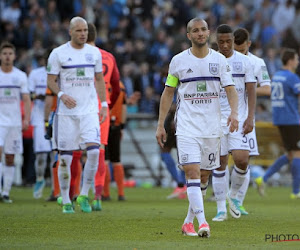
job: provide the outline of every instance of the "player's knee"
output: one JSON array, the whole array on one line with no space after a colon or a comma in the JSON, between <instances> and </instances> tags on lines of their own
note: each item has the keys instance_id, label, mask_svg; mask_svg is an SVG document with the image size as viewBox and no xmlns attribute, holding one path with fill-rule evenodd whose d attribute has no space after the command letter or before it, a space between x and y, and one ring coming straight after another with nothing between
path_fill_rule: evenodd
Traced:
<instances>
[{"instance_id":1,"label":"player's knee","mask_svg":"<svg viewBox=\"0 0 300 250\"><path fill-rule=\"evenodd\" d=\"M199 170L193 169L185 169L186 178L189 179L199 179L200 177L200 168Z\"/></svg>"},{"instance_id":2,"label":"player's knee","mask_svg":"<svg viewBox=\"0 0 300 250\"><path fill-rule=\"evenodd\" d=\"M97 145L93 145L95 146L89 146L87 149L87 158L93 168L97 168L98 167L99 155L99 146Z\"/></svg>"},{"instance_id":3,"label":"player's knee","mask_svg":"<svg viewBox=\"0 0 300 250\"><path fill-rule=\"evenodd\" d=\"M14 166L14 155L12 154L6 154L5 157L6 166Z\"/></svg>"},{"instance_id":4,"label":"player's knee","mask_svg":"<svg viewBox=\"0 0 300 250\"><path fill-rule=\"evenodd\" d=\"M248 157L247 159L243 158L239 158L235 160L235 163L237 167L243 170L246 170L248 166Z\"/></svg>"},{"instance_id":5,"label":"player's knee","mask_svg":"<svg viewBox=\"0 0 300 250\"><path fill-rule=\"evenodd\" d=\"M201 175L201 183L207 183L209 178L209 176L207 175Z\"/></svg>"}]
</instances>

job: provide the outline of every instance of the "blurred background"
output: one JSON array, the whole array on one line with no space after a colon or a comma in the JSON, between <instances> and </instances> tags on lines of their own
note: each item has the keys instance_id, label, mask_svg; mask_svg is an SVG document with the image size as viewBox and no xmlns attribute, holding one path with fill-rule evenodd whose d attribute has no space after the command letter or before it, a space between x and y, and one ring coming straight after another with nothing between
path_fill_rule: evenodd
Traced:
<instances>
[{"instance_id":1,"label":"blurred background","mask_svg":"<svg viewBox=\"0 0 300 250\"><path fill-rule=\"evenodd\" d=\"M59 46L69 40L68 29L70 19L75 16L80 16L95 24L98 31L96 45L112 53L116 58L121 75L121 79L125 86L128 99L128 123L123 135L121 159L125 167L127 180L133 180L137 183L148 183L152 185L171 186L173 182L160 158L160 152L155 139L156 122L160 97L163 90L168 70L168 63L173 56L191 45L186 37L186 23L195 16L207 20L210 29L213 34L217 26L225 22L234 28L243 27L250 31L252 44L251 52L264 59L271 77L281 66L279 55L282 48L287 47L293 48L299 51L300 39L300 1L294 0L225 0L90 0L21 0L17 1L7 0L0 0L0 42L9 41L17 47L17 58L15 66L29 74L31 70L38 67L38 58L49 48ZM259 148L261 155L253 160L253 164L257 165L256 175L266 167L270 165L282 151L277 130L271 124L270 102L269 98L259 98L257 104L256 120L261 122L257 126ZM20 167L15 179L15 185L31 185L35 182L34 169L34 156L30 148L32 136L29 131L24 137L26 165L21 168L24 161L21 155L18 161ZM277 183L289 185L290 177L283 169L282 178L278 178ZM215 39L212 35L210 43L214 43ZM172 152L175 159L177 152Z\"/></svg>"}]
</instances>

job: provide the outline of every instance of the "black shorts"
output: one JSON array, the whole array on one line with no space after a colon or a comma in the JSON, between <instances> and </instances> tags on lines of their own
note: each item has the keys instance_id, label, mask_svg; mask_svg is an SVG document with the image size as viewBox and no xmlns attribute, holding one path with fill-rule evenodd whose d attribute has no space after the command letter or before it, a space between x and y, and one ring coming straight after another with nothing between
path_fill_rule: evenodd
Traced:
<instances>
[{"instance_id":1,"label":"black shorts","mask_svg":"<svg viewBox=\"0 0 300 250\"><path fill-rule=\"evenodd\" d=\"M108 145L105 148L105 160L110 160L110 161L115 163L120 162L120 151L121 133L121 127L119 126L110 126L108 141Z\"/></svg>"},{"instance_id":2,"label":"black shorts","mask_svg":"<svg viewBox=\"0 0 300 250\"><path fill-rule=\"evenodd\" d=\"M284 147L287 151L300 150L300 126L298 125L280 125L282 126L278 126L280 133L284 146Z\"/></svg>"}]
</instances>

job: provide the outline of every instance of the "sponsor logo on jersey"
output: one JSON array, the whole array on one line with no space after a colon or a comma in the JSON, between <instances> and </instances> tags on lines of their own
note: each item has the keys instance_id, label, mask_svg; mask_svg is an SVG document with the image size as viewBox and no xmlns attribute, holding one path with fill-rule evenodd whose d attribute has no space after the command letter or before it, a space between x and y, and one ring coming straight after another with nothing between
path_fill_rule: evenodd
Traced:
<instances>
[{"instance_id":1,"label":"sponsor logo on jersey","mask_svg":"<svg viewBox=\"0 0 300 250\"><path fill-rule=\"evenodd\" d=\"M89 54L85 54L85 58L88 63L92 63L93 61L93 55L88 53Z\"/></svg>"},{"instance_id":2,"label":"sponsor logo on jersey","mask_svg":"<svg viewBox=\"0 0 300 250\"><path fill-rule=\"evenodd\" d=\"M11 90L9 89L5 89L4 92L5 97L6 96L10 96L11 94Z\"/></svg>"},{"instance_id":3,"label":"sponsor logo on jersey","mask_svg":"<svg viewBox=\"0 0 300 250\"><path fill-rule=\"evenodd\" d=\"M236 72L242 72L243 67L242 66L242 62L233 62L233 70Z\"/></svg>"},{"instance_id":4,"label":"sponsor logo on jersey","mask_svg":"<svg viewBox=\"0 0 300 250\"><path fill-rule=\"evenodd\" d=\"M85 76L85 69L83 68L77 68L77 76Z\"/></svg>"},{"instance_id":5,"label":"sponsor logo on jersey","mask_svg":"<svg viewBox=\"0 0 300 250\"><path fill-rule=\"evenodd\" d=\"M68 58L68 61L72 61L72 59L70 58Z\"/></svg>"},{"instance_id":6,"label":"sponsor logo on jersey","mask_svg":"<svg viewBox=\"0 0 300 250\"><path fill-rule=\"evenodd\" d=\"M213 75L218 75L219 73L219 64L217 63L209 63L209 72Z\"/></svg>"},{"instance_id":7,"label":"sponsor logo on jersey","mask_svg":"<svg viewBox=\"0 0 300 250\"><path fill-rule=\"evenodd\" d=\"M262 74L263 81L264 80L269 80L270 78L268 73L267 68L266 66L261 66Z\"/></svg>"},{"instance_id":8,"label":"sponsor logo on jersey","mask_svg":"<svg viewBox=\"0 0 300 250\"><path fill-rule=\"evenodd\" d=\"M197 92L206 92L207 90L206 86L206 82L204 81L200 82L197 82Z\"/></svg>"},{"instance_id":9,"label":"sponsor logo on jersey","mask_svg":"<svg viewBox=\"0 0 300 250\"><path fill-rule=\"evenodd\" d=\"M48 64L46 69L48 73L49 72L51 71L51 64Z\"/></svg>"}]
</instances>

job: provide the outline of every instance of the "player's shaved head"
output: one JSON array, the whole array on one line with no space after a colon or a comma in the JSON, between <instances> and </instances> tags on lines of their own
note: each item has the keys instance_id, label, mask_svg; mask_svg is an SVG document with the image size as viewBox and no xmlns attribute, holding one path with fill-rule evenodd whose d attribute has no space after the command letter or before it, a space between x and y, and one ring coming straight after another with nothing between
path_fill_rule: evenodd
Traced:
<instances>
[{"instance_id":1,"label":"player's shaved head","mask_svg":"<svg viewBox=\"0 0 300 250\"><path fill-rule=\"evenodd\" d=\"M72 18L70 22L70 30L71 30L79 23L85 23L87 26L87 23L85 19L81 17L77 16L77 17Z\"/></svg>"},{"instance_id":2,"label":"player's shaved head","mask_svg":"<svg viewBox=\"0 0 300 250\"><path fill-rule=\"evenodd\" d=\"M192 19L188 22L187 26L187 30L188 34L190 32L192 27L195 22L203 22L208 30L208 26L206 21L198 17Z\"/></svg>"}]
</instances>

